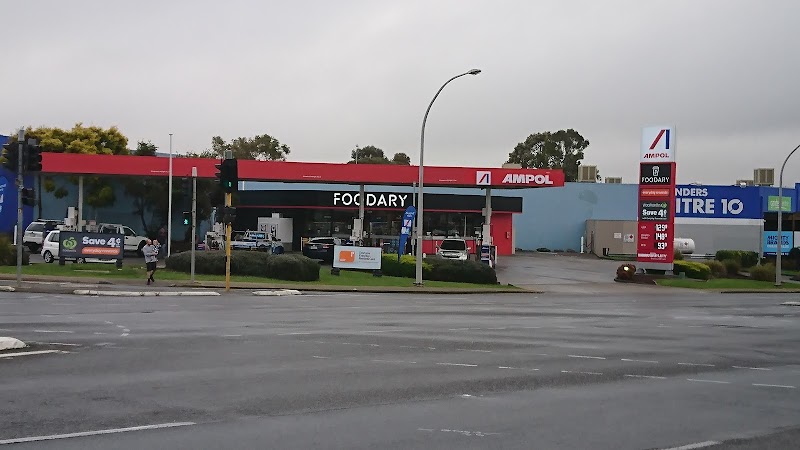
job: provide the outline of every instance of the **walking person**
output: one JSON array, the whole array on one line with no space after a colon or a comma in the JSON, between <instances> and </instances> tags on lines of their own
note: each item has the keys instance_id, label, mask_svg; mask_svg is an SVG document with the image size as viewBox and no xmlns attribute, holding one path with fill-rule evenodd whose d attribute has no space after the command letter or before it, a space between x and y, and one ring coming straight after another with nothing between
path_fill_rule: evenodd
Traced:
<instances>
[{"instance_id":1,"label":"walking person","mask_svg":"<svg viewBox=\"0 0 800 450\"><path fill-rule=\"evenodd\" d=\"M158 249L152 240L147 239L146 244L142 249L145 259L147 274L148 278L146 284L149 285L155 281L153 277L156 267L158 259ZM156 240L155 244L157 244Z\"/></svg>"}]
</instances>

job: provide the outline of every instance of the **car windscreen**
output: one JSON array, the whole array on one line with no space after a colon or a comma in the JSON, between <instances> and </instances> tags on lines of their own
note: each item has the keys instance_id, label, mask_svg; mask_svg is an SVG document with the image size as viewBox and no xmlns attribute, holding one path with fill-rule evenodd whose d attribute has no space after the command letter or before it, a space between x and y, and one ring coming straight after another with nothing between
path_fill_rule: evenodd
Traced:
<instances>
[{"instance_id":1,"label":"car windscreen","mask_svg":"<svg viewBox=\"0 0 800 450\"><path fill-rule=\"evenodd\" d=\"M466 244L464 241L456 240L446 240L442 242L442 243L440 248L444 250L466 250Z\"/></svg>"}]
</instances>

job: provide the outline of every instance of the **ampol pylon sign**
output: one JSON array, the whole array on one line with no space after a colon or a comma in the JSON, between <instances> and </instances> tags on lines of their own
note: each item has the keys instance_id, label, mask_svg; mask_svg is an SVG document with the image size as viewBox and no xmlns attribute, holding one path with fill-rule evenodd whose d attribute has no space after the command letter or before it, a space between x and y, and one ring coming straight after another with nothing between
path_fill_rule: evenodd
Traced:
<instances>
[{"instance_id":1,"label":"ampol pylon sign","mask_svg":"<svg viewBox=\"0 0 800 450\"><path fill-rule=\"evenodd\" d=\"M676 172L675 153L675 131L673 126L643 128L640 158L638 234L637 245L637 262L644 263L644 268L673 270L674 254L674 223Z\"/></svg>"}]
</instances>

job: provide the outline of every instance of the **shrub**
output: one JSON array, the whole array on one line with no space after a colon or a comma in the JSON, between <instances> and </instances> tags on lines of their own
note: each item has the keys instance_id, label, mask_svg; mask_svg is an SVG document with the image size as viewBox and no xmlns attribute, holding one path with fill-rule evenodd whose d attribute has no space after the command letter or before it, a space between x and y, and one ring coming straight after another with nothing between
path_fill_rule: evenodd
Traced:
<instances>
[{"instance_id":1,"label":"shrub","mask_svg":"<svg viewBox=\"0 0 800 450\"><path fill-rule=\"evenodd\" d=\"M537 248L536 252L550 252L551 250L547 248L543 247Z\"/></svg>"},{"instance_id":2,"label":"shrub","mask_svg":"<svg viewBox=\"0 0 800 450\"><path fill-rule=\"evenodd\" d=\"M431 280L480 284L497 284L497 278L495 270L486 264L476 261L466 261L450 260L442 258L431 258L430 262L431 268L427 279Z\"/></svg>"},{"instance_id":3,"label":"shrub","mask_svg":"<svg viewBox=\"0 0 800 450\"><path fill-rule=\"evenodd\" d=\"M708 280L711 275L711 269L706 265L702 263L689 261L674 261L674 271L676 274L683 273L689 278L704 280Z\"/></svg>"},{"instance_id":4,"label":"shrub","mask_svg":"<svg viewBox=\"0 0 800 450\"><path fill-rule=\"evenodd\" d=\"M736 276L740 274L741 268L741 264L737 260L731 259L727 259L721 262L725 267L727 275L730 276Z\"/></svg>"},{"instance_id":5,"label":"shrub","mask_svg":"<svg viewBox=\"0 0 800 450\"><path fill-rule=\"evenodd\" d=\"M676 261L680 260L684 260L684 256L682 252L679 250L675 250L674 253L674 260Z\"/></svg>"},{"instance_id":6,"label":"shrub","mask_svg":"<svg viewBox=\"0 0 800 450\"><path fill-rule=\"evenodd\" d=\"M751 278L755 280L762 281L771 281L775 280L776 276L776 267L771 264L767 264L754 267L750 269Z\"/></svg>"},{"instance_id":7,"label":"shrub","mask_svg":"<svg viewBox=\"0 0 800 450\"><path fill-rule=\"evenodd\" d=\"M616 271L616 275L617 279L621 280L625 280L627 281L632 280L636 271L636 266L632 264L623 264L618 267Z\"/></svg>"},{"instance_id":8,"label":"shrub","mask_svg":"<svg viewBox=\"0 0 800 450\"><path fill-rule=\"evenodd\" d=\"M796 247L794 247L789 251L788 255L788 259L792 260L793 261L800 266L800 248Z\"/></svg>"},{"instance_id":9,"label":"shrub","mask_svg":"<svg viewBox=\"0 0 800 450\"><path fill-rule=\"evenodd\" d=\"M709 267L711 277L716 278L724 278L727 274L727 270L725 265L719 261L713 260L711 261L704 262L705 265Z\"/></svg>"},{"instance_id":10,"label":"shrub","mask_svg":"<svg viewBox=\"0 0 800 450\"><path fill-rule=\"evenodd\" d=\"M2 235L0 238L0 265L9 266L16 266L17 262L17 247L13 245L11 240L7 235ZM23 246L22 251L22 265L28 265L30 262L30 251L28 248Z\"/></svg>"},{"instance_id":11,"label":"shrub","mask_svg":"<svg viewBox=\"0 0 800 450\"><path fill-rule=\"evenodd\" d=\"M748 268L758 264L758 253L753 251L735 250L720 250L716 252L715 259L718 261L724 261L730 259L738 261L743 268Z\"/></svg>"},{"instance_id":12,"label":"shrub","mask_svg":"<svg viewBox=\"0 0 800 450\"><path fill-rule=\"evenodd\" d=\"M384 254L382 257L382 261L381 270L384 275L391 276L409 278L416 278L416 258L412 255L402 255L399 262L396 254ZM423 277L425 278L429 276L431 267L430 263L426 261L423 261Z\"/></svg>"},{"instance_id":13,"label":"shrub","mask_svg":"<svg viewBox=\"0 0 800 450\"><path fill-rule=\"evenodd\" d=\"M315 281L319 279L320 275L320 266L318 262L302 255L283 254L268 256L266 267L265 275L270 278L295 281Z\"/></svg>"}]
</instances>

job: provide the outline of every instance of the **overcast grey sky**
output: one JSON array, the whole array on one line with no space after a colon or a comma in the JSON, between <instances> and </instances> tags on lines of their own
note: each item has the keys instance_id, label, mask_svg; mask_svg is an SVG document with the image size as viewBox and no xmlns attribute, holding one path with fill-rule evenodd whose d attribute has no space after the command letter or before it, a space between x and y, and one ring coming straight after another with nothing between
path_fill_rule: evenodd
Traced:
<instances>
[{"instance_id":1,"label":"overcast grey sky","mask_svg":"<svg viewBox=\"0 0 800 450\"><path fill-rule=\"evenodd\" d=\"M499 167L516 144L535 132L574 128L591 142L583 164L596 164L602 176L622 176L625 182L635 182L642 126L674 124L677 130L678 183L730 184L741 178L751 179L753 167L779 167L785 157L800 141L800 30L800 0L472 1L468 0L338 1L212 1L2 0L4 67L0 132L7 134L20 126L117 125L135 147L137 140L149 140L167 151L169 132L174 133L175 152L207 149L214 134L226 139L267 133L291 147L290 161L345 162L354 146L376 145L389 153L406 152L418 163L420 128L425 109L438 88L450 77L477 67L484 73L454 80L437 99L427 122L425 164ZM800 182L800 154L787 167L786 180Z\"/></svg>"}]
</instances>

